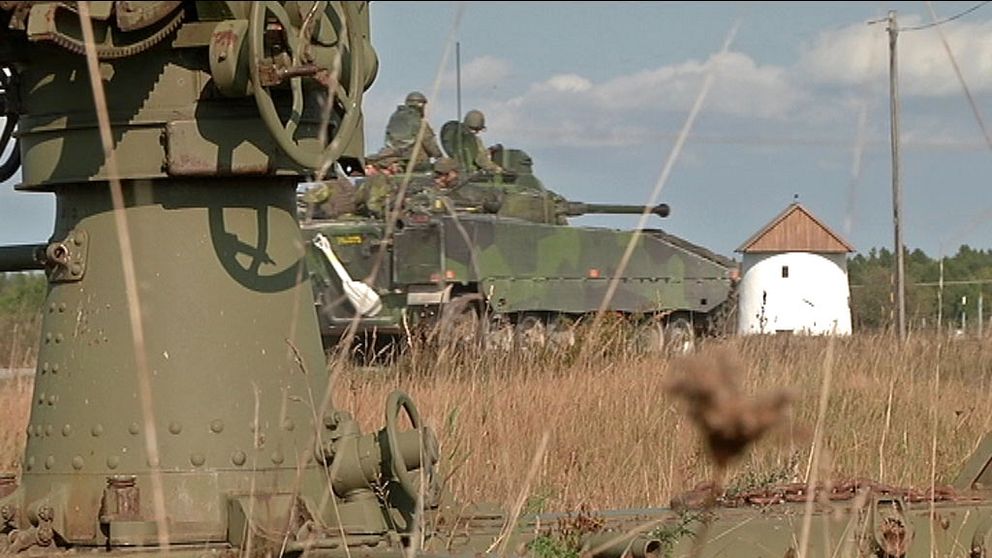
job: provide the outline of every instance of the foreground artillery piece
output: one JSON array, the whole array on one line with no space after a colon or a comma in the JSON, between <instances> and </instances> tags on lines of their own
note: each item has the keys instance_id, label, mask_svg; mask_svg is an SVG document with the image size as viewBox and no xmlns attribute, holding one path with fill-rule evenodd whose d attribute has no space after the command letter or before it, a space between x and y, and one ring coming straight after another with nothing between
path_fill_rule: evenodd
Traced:
<instances>
[{"instance_id":1,"label":"foreground artillery piece","mask_svg":"<svg viewBox=\"0 0 992 558\"><path fill-rule=\"evenodd\" d=\"M401 550L418 508L435 504L437 445L409 397L397 391L387 402L385 429L364 434L348 414L333 407L295 212L294 190L301 174L330 160L357 161L363 151L361 98L376 72L377 59L369 41L368 4L316 2L5 2L0 5L0 57L5 141L15 125L24 191L54 192L57 202L56 227L48 244L3 248L1 270L45 269L49 283L22 477L0 474L0 554L95 551L136 555L227 556L241 548L259 554L300 553L304 548ZM11 158L0 166L9 179L18 162ZM335 99L327 112L314 99L327 100L329 90ZM84 39L92 25L96 44ZM99 84L107 104L93 90Z\"/></svg>"},{"instance_id":2,"label":"foreground artillery piece","mask_svg":"<svg viewBox=\"0 0 992 558\"><path fill-rule=\"evenodd\" d=\"M506 347L513 343L569 345L575 342L572 325L601 310L630 317L640 327L636 338L644 349L682 348L710 326L732 294L735 264L730 260L661 230L625 231L568 225L568 218L594 213L668 216L670 207L571 202L546 189L532 171L532 160L523 150L495 148L494 158L506 171L497 175L463 171L467 178L445 193L431 187L427 176L412 177L401 210L388 215L344 216L303 222L304 236L325 235L352 277L362 277L382 295L381 311L357 315L359 329L380 334L401 334L421 324L450 341L485 341L490 345ZM356 323L355 305L342 290L342 278L318 256L310 261L322 332L331 344ZM450 139L441 133L447 152L457 153ZM634 249L625 265L622 257L631 241Z\"/></svg>"}]
</instances>

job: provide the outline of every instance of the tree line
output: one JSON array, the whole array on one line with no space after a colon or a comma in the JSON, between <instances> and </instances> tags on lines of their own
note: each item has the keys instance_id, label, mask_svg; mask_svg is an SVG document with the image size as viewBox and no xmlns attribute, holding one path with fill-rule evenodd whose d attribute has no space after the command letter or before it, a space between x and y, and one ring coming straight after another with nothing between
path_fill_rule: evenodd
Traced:
<instances>
[{"instance_id":1,"label":"tree line","mask_svg":"<svg viewBox=\"0 0 992 558\"><path fill-rule=\"evenodd\" d=\"M963 244L953 256L932 258L919 249L905 251L906 313L908 326L915 329L935 329L940 321L941 329L965 329L974 331L979 322L979 306L982 305L983 322L988 328L992 307L992 250L974 249ZM885 248L873 248L864 254L860 253L848 258L848 270L851 289L851 303L852 319L855 330L888 328L893 325L895 316L892 292L895 253ZM943 263L943 287L939 287Z\"/></svg>"}]
</instances>

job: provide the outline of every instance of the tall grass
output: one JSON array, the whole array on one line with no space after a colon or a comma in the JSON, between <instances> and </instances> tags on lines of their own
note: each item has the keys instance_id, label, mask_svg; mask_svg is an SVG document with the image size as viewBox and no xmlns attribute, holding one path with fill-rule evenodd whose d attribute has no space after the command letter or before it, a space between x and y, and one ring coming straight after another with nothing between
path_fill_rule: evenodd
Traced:
<instances>
[{"instance_id":1,"label":"tall grass","mask_svg":"<svg viewBox=\"0 0 992 558\"><path fill-rule=\"evenodd\" d=\"M715 476L713 466L689 422L666 388L671 378L683 370L684 360L635 354L623 341L624 330L613 328L591 343L598 349L579 358L577 348L551 355L539 350L481 354L460 350L440 352L418 347L387 365L375 367L349 365L335 383L334 404L353 413L367 432L383 427L384 403L389 392L401 388L413 396L423 417L440 436L447 497L463 503L493 502L509 508L520 495L523 481L545 434L550 439L531 484L525 511L665 506L673 496ZM936 483L951 482L992 421L992 346L985 340L916 336L903 346L888 335L862 335L836 340L831 394L827 411L820 479L866 477L901 486L930 487L932 427L937 428ZM729 339L705 342L699 352L730 351L742 362L742 385L749 394L790 386L797 395L788 420L727 470L728 488L743 489L770 481L805 480L827 345L826 339L778 336ZM30 400L29 381L0 381L0 470L10 470L21 450ZM934 395L934 371L940 366L939 392Z\"/></svg>"},{"instance_id":2,"label":"tall grass","mask_svg":"<svg viewBox=\"0 0 992 558\"><path fill-rule=\"evenodd\" d=\"M377 372L355 369L346 373L336 392L336 404L355 413L366 430L381 426L383 401L393 388L408 390L441 436L447 492L457 501L493 501L508 506L520 489L521 478L543 434L550 431L551 441L530 495L533 509L572 510L587 505L596 508L663 506L676 494L713 477L713 467L689 423L666 390L667 381L682 368L679 359L606 354L575 363L560 360L555 364L527 355L507 355L494 359L464 358L457 367L433 364L427 369L409 361ZM868 335L836 340L832 391L826 413L821 479L867 477L898 485L930 487L932 422L937 420L936 483L950 483L990 425L992 397L992 346L979 340L948 341L932 337L916 337L903 346L889 336ZM789 386L798 394L789 421L729 469L730 487L743 488L766 481L805 480L827 345L826 339L795 337L764 337L710 342L700 351L731 350L743 362L745 391L755 393ZM939 362L942 377L935 411L931 413L934 373Z\"/></svg>"}]
</instances>

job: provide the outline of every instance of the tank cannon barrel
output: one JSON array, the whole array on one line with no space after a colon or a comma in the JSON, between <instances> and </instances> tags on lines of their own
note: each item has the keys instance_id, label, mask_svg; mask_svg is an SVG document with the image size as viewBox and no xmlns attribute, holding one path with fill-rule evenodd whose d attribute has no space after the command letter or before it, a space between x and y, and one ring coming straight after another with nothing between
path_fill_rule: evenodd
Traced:
<instances>
[{"instance_id":1,"label":"tank cannon barrel","mask_svg":"<svg viewBox=\"0 0 992 558\"><path fill-rule=\"evenodd\" d=\"M575 202L566 202L564 214L568 216L578 216L588 214L636 214L651 213L660 217L667 217L670 213L670 207L664 203L653 206L614 204L606 204Z\"/></svg>"},{"instance_id":2,"label":"tank cannon barrel","mask_svg":"<svg viewBox=\"0 0 992 558\"><path fill-rule=\"evenodd\" d=\"M0 246L0 273L7 272L13 272L35 270L43 270L45 267L45 251L46 245L42 244L30 244L24 245Z\"/></svg>"}]
</instances>

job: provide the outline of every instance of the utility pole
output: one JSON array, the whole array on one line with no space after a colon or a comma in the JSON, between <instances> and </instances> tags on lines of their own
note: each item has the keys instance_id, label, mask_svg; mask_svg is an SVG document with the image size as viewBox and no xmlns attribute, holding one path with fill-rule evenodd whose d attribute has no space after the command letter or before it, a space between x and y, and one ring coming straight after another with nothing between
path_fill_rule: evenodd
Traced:
<instances>
[{"instance_id":1,"label":"utility pole","mask_svg":"<svg viewBox=\"0 0 992 558\"><path fill-rule=\"evenodd\" d=\"M896 264L895 277L895 302L896 306L899 337L902 342L906 340L905 291L904 256L901 220L901 209L902 197L900 179L899 140L899 108L898 85L897 41L899 30L895 11L888 11L888 26L890 54L890 111L891 133L893 211L894 227L895 259Z\"/></svg>"},{"instance_id":2,"label":"utility pole","mask_svg":"<svg viewBox=\"0 0 992 558\"><path fill-rule=\"evenodd\" d=\"M978 337L982 338L984 334L983 329L983 294L980 289L977 304L977 319Z\"/></svg>"}]
</instances>

